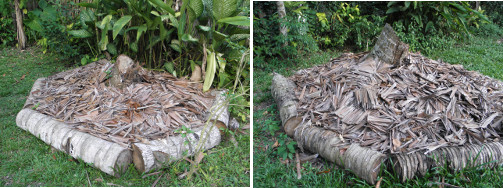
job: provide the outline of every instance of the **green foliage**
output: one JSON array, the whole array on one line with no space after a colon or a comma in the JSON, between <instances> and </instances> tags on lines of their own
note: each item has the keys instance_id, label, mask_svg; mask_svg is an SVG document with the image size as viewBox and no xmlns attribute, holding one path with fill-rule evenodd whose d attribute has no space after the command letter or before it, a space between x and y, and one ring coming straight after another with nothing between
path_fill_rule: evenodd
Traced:
<instances>
[{"instance_id":1,"label":"green foliage","mask_svg":"<svg viewBox=\"0 0 503 188\"><path fill-rule=\"evenodd\" d=\"M481 2L481 4L480 6L485 10L489 18L492 22L493 23L501 27L503 27L503 2L499 1L489 1L485 2Z\"/></svg>"},{"instance_id":2,"label":"green foliage","mask_svg":"<svg viewBox=\"0 0 503 188\"><path fill-rule=\"evenodd\" d=\"M478 28L480 24L489 22L489 19L483 14L484 10L475 10L470 8L470 4L467 2L419 2L415 1L413 2L389 2L388 5L389 8L386 13L390 15L390 21L401 21L406 26L414 23L423 33L427 33L431 28L435 28L440 31L442 31L446 34L453 32L454 33L460 33L468 36L471 32L469 29L472 24Z\"/></svg>"},{"instance_id":3,"label":"green foliage","mask_svg":"<svg viewBox=\"0 0 503 188\"><path fill-rule=\"evenodd\" d=\"M16 38L16 30L14 22L11 16L13 10L11 5L9 1L0 1L0 39L1 43L0 44L0 48L4 48L4 47L12 45L15 42Z\"/></svg>"},{"instance_id":4,"label":"green foliage","mask_svg":"<svg viewBox=\"0 0 503 188\"><path fill-rule=\"evenodd\" d=\"M58 0L52 0L48 2L44 0L38 1L39 8L28 12L27 15L28 19L24 20L27 35L32 40L36 40L38 45L42 46L45 49L44 52L48 50L56 53L62 56L63 59L74 60L82 55L82 53L87 53L84 41L72 38L68 33L69 30L76 26L76 20L69 16L71 9L68 4L63 4Z\"/></svg>"},{"instance_id":5,"label":"green foliage","mask_svg":"<svg viewBox=\"0 0 503 188\"><path fill-rule=\"evenodd\" d=\"M277 14L275 14L276 8L276 2L253 2L254 4L254 28L254 64L260 67L266 67L266 59L273 58L286 58L293 59L309 53L318 51L318 47L314 39L308 32L308 27L309 23L306 16L303 11L308 7L304 6L300 6L300 3L293 4L288 7L289 3L284 4L287 8L287 16L283 19L279 19ZM288 29L288 36L279 35L279 24L285 25ZM289 45L284 46L285 42Z\"/></svg>"},{"instance_id":6,"label":"green foliage","mask_svg":"<svg viewBox=\"0 0 503 188\"><path fill-rule=\"evenodd\" d=\"M234 117L238 120L242 122L246 122L248 120L250 112L249 105L250 107L250 103L246 97L247 95L237 95L233 93L229 93L227 97L231 99L230 102L229 111L232 117ZM246 90L244 91L250 91L248 90L250 89Z\"/></svg>"},{"instance_id":7,"label":"green foliage","mask_svg":"<svg viewBox=\"0 0 503 188\"><path fill-rule=\"evenodd\" d=\"M13 19L8 17L2 17L4 16L0 17L0 41L2 42L0 45L1 49L2 48L12 45L16 40L16 36Z\"/></svg>"},{"instance_id":8,"label":"green foliage","mask_svg":"<svg viewBox=\"0 0 503 188\"><path fill-rule=\"evenodd\" d=\"M191 62L202 62L204 56L208 56L205 63L207 68L204 83L205 92L212 86L222 87L232 80L233 71L237 70L241 57L233 54L243 53L248 49L249 29L242 26L249 26L248 10L244 1L234 0L212 0L210 4L200 0L185 0L179 10L171 9L173 1L147 0L121 0L117 1L107 0L95 0L91 3L80 3L79 5L88 8L80 12L80 27L68 32L75 37L93 39L90 45L92 51L107 52L115 56L124 53L142 62L146 62L148 68L160 69L162 68L176 76L185 76L191 73ZM228 67L221 63L222 59L228 62ZM226 4L225 8L213 8L213 6L222 6ZM242 81L242 77L233 77Z\"/></svg>"},{"instance_id":9,"label":"green foliage","mask_svg":"<svg viewBox=\"0 0 503 188\"><path fill-rule=\"evenodd\" d=\"M417 24L418 23L410 23L409 25L405 26L402 22L398 21L398 22L393 23L393 28L401 40L409 45L409 50L413 52L420 52L423 54L428 55L437 50L444 50L454 45L455 41L451 37L438 34L435 28L430 28L433 29L425 34Z\"/></svg>"},{"instance_id":10,"label":"green foliage","mask_svg":"<svg viewBox=\"0 0 503 188\"><path fill-rule=\"evenodd\" d=\"M281 133L278 138L278 141L279 145L276 153L277 155L285 160L288 158L291 159L293 159L293 154L295 154L295 145L298 144L294 141L291 141L286 134Z\"/></svg>"},{"instance_id":11,"label":"green foliage","mask_svg":"<svg viewBox=\"0 0 503 188\"><path fill-rule=\"evenodd\" d=\"M310 25L310 30L321 48L330 48L334 47L339 48L351 46L358 50L364 49L368 51L368 47L373 45L375 39L384 25L384 19L386 18L374 15L361 15L357 4L355 7L347 3L340 3L336 11L334 12L316 12L317 23Z\"/></svg>"}]
</instances>

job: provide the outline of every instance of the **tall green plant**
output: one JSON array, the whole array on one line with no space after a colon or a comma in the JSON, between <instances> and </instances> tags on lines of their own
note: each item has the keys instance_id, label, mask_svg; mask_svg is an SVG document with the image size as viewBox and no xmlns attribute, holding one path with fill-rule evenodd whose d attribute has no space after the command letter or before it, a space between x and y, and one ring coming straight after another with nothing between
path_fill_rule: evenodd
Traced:
<instances>
[{"instance_id":1,"label":"tall green plant","mask_svg":"<svg viewBox=\"0 0 503 188\"><path fill-rule=\"evenodd\" d=\"M95 42L89 45L97 52L107 52L113 55L120 53L126 53L146 63L147 67L157 69L163 68L176 76L188 75L196 64L207 68L204 83L205 91L212 85L222 87L229 86L232 79L233 68L237 67L243 53L248 49L249 29L249 10L241 0L183 0L182 5L178 10L172 9L174 1L148 0L95 0L91 3L80 3L79 5L86 8L81 13L80 19L82 27L68 32L77 38L96 38ZM218 71L209 70L214 69Z\"/></svg>"},{"instance_id":2,"label":"tall green plant","mask_svg":"<svg viewBox=\"0 0 503 188\"><path fill-rule=\"evenodd\" d=\"M474 25L478 28L481 23L488 23L489 21L483 10L477 10L471 9L468 2L420 2L416 1L412 2L408 1L409 2L388 2L388 9L386 13L392 15L390 18L401 18L393 21L402 21L404 25L408 25L413 22L414 22L422 29L424 33L430 32L434 28L447 32L461 33L469 36L470 33L469 26Z\"/></svg>"}]
</instances>

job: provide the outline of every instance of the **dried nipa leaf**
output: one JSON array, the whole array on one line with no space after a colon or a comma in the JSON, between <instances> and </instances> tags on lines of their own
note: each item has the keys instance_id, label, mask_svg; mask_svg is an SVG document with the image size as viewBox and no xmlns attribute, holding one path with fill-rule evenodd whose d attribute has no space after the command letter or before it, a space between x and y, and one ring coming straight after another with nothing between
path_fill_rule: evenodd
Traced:
<instances>
[{"instance_id":1,"label":"dried nipa leaf","mask_svg":"<svg viewBox=\"0 0 503 188\"><path fill-rule=\"evenodd\" d=\"M214 98L208 94L203 93L202 89L186 80L181 80L166 73L150 71L137 66L127 70L121 70L125 75L115 75L116 82L120 82L122 87L115 87L107 81L112 76L110 72L114 65L104 61L99 61L84 66L48 77L44 86L34 94L33 104L38 104L37 111L73 125L78 129L109 141L115 142L126 147L130 147L130 143L139 142L147 143L151 140L162 138L175 134L175 130L180 129L183 125L192 128L203 126L203 116L213 102Z\"/></svg>"}]
</instances>

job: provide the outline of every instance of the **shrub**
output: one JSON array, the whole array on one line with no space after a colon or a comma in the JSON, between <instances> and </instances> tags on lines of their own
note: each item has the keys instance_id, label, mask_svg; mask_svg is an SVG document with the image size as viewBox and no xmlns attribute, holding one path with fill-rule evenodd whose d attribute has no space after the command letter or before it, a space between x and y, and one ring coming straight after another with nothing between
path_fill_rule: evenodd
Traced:
<instances>
[{"instance_id":1,"label":"shrub","mask_svg":"<svg viewBox=\"0 0 503 188\"><path fill-rule=\"evenodd\" d=\"M261 64L266 63L264 58L268 58L279 57L289 59L303 55L306 53L317 51L318 47L308 31L308 23L306 15L301 11L306 8L308 8L300 3L285 3L287 10L287 16L283 19L279 19L276 13L276 2L254 2L254 28L254 58L255 56L254 63L257 67L265 67ZM288 33L286 37L279 34L279 24L284 24L288 29ZM283 46L285 42L287 42L288 46Z\"/></svg>"},{"instance_id":2,"label":"shrub","mask_svg":"<svg viewBox=\"0 0 503 188\"><path fill-rule=\"evenodd\" d=\"M12 45L16 39L16 35L15 31L16 31L14 22L11 16L12 12L12 8L9 2L10 1L0 1L0 41L3 41L0 45L0 47L4 47Z\"/></svg>"},{"instance_id":3,"label":"shrub","mask_svg":"<svg viewBox=\"0 0 503 188\"><path fill-rule=\"evenodd\" d=\"M315 12L315 10L307 11L310 15L310 31L320 47L325 49L332 48L337 48L350 47L355 50L368 50L368 47L373 45L374 41L379 33L384 24L385 17L381 17L376 15L361 15L357 4L356 6L346 3L340 3L335 12Z\"/></svg>"}]
</instances>

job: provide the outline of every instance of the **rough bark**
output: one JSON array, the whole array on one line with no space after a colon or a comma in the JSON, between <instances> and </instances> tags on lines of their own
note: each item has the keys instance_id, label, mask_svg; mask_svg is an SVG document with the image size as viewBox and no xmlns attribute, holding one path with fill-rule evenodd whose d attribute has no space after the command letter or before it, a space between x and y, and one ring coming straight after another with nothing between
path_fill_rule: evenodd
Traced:
<instances>
[{"instance_id":1,"label":"rough bark","mask_svg":"<svg viewBox=\"0 0 503 188\"><path fill-rule=\"evenodd\" d=\"M335 132L311 125L311 123L307 122L300 125L295 129L294 138L302 150L305 149L318 154L327 160L331 161L344 168L350 170L359 177L372 184L376 183L378 173L380 172L381 163L383 163L386 157L386 155L368 148L361 147L357 144L351 144L349 147L345 146L337 147L337 145L341 145L343 141L339 137Z\"/></svg>"},{"instance_id":2,"label":"rough bark","mask_svg":"<svg viewBox=\"0 0 503 188\"><path fill-rule=\"evenodd\" d=\"M367 58L362 58L365 59L372 58L377 59L383 62L397 66L399 66L402 62L404 58L408 55L408 51L409 47L408 45L400 41L400 40L393 29L389 24L386 24L383 29L374 47Z\"/></svg>"},{"instance_id":3,"label":"rough bark","mask_svg":"<svg viewBox=\"0 0 503 188\"><path fill-rule=\"evenodd\" d=\"M75 158L79 158L106 173L111 175L118 176L127 170L128 167L132 160L131 151L115 143L109 142L86 133L80 132L71 128L71 125L58 121L51 117L30 109L25 108L18 113L16 120L16 124L21 128L36 136L43 141L57 149L66 153Z\"/></svg>"},{"instance_id":4,"label":"rough bark","mask_svg":"<svg viewBox=\"0 0 503 188\"><path fill-rule=\"evenodd\" d=\"M41 89L46 82L46 79L48 78L43 77L36 80L24 105L23 108L33 108L36 104L33 103L33 96L30 94L36 91Z\"/></svg>"},{"instance_id":5,"label":"rough bark","mask_svg":"<svg viewBox=\"0 0 503 188\"><path fill-rule=\"evenodd\" d=\"M415 176L424 176L429 169L443 166L447 164L449 168L458 171L468 167L484 167L492 168L498 166L503 165L503 144L499 142L488 143L479 145L478 144L440 148L431 152L432 153L427 154L419 152L409 153L411 154L403 153L392 156L392 166L399 175L404 183L407 179L411 179ZM487 166L483 166L483 164L487 164Z\"/></svg>"},{"instance_id":6,"label":"rough bark","mask_svg":"<svg viewBox=\"0 0 503 188\"><path fill-rule=\"evenodd\" d=\"M228 91L224 90L221 90L223 91L215 91L212 93L215 97L213 104L208 113L209 113L209 118L208 118L212 123L213 121L223 135L223 131L219 129L227 129L229 124L229 112L228 108L229 102L224 94Z\"/></svg>"},{"instance_id":7,"label":"rough bark","mask_svg":"<svg viewBox=\"0 0 503 188\"><path fill-rule=\"evenodd\" d=\"M116 62L113 67L111 73L111 77L109 80L108 84L111 86L118 88L123 88L129 84L133 83L131 82L139 81L140 78L138 76L138 71L141 67L134 62L131 58L127 56L122 54L117 57Z\"/></svg>"},{"instance_id":8,"label":"rough bark","mask_svg":"<svg viewBox=\"0 0 503 188\"><path fill-rule=\"evenodd\" d=\"M288 136L293 137L294 129L299 125L302 120L301 117L298 117L297 108L297 99L295 96L294 90L295 86L293 82L287 79L283 76L277 73L273 73L274 75L272 81L271 88L271 92L278 106L280 113L280 118L282 122L282 125L285 131Z\"/></svg>"},{"instance_id":9,"label":"rough bark","mask_svg":"<svg viewBox=\"0 0 503 188\"><path fill-rule=\"evenodd\" d=\"M149 143L133 143L133 161L137 170L141 172L148 172L154 169L160 168L164 165L174 161L182 159L184 157L193 155L198 151L197 147L200 140L204 141L202 150L206 150L214 147L220 143L221 137L217 127L211 122L203 132L203 126L193 131L195 133L186 134L186 136L179 135L160 140L149 141Z\"/></svg>"},{"instance_id":10,"label":"rough bark","mask_svg":"<svg viewBox=\"0 0 503 188\"><path fill-rule=\"evenodd\" d=\"M280 1L277 2L278 15L280 20L285 19L286 14L286 10L284 4L284 2ZM281 35L285 36L286 38L287 34L287 29L286 25L280 22L280 31ZM288 42L285 42L283 45L283 47L288 45Z\"/></svg>"},{"instance_id":11,"label":"rough bark","mask_svg":"<svg viewBox=\"0 0 503 188\"><path fill-rule=\"evenodd\" d=\"M19 4L19 0L14 0L15 12L16 18L17 37L18 43L18 48L23 49L25 49L26 45L26 36L24 32L23 25L23 19Z\"/></svg>"}]
</instances>

